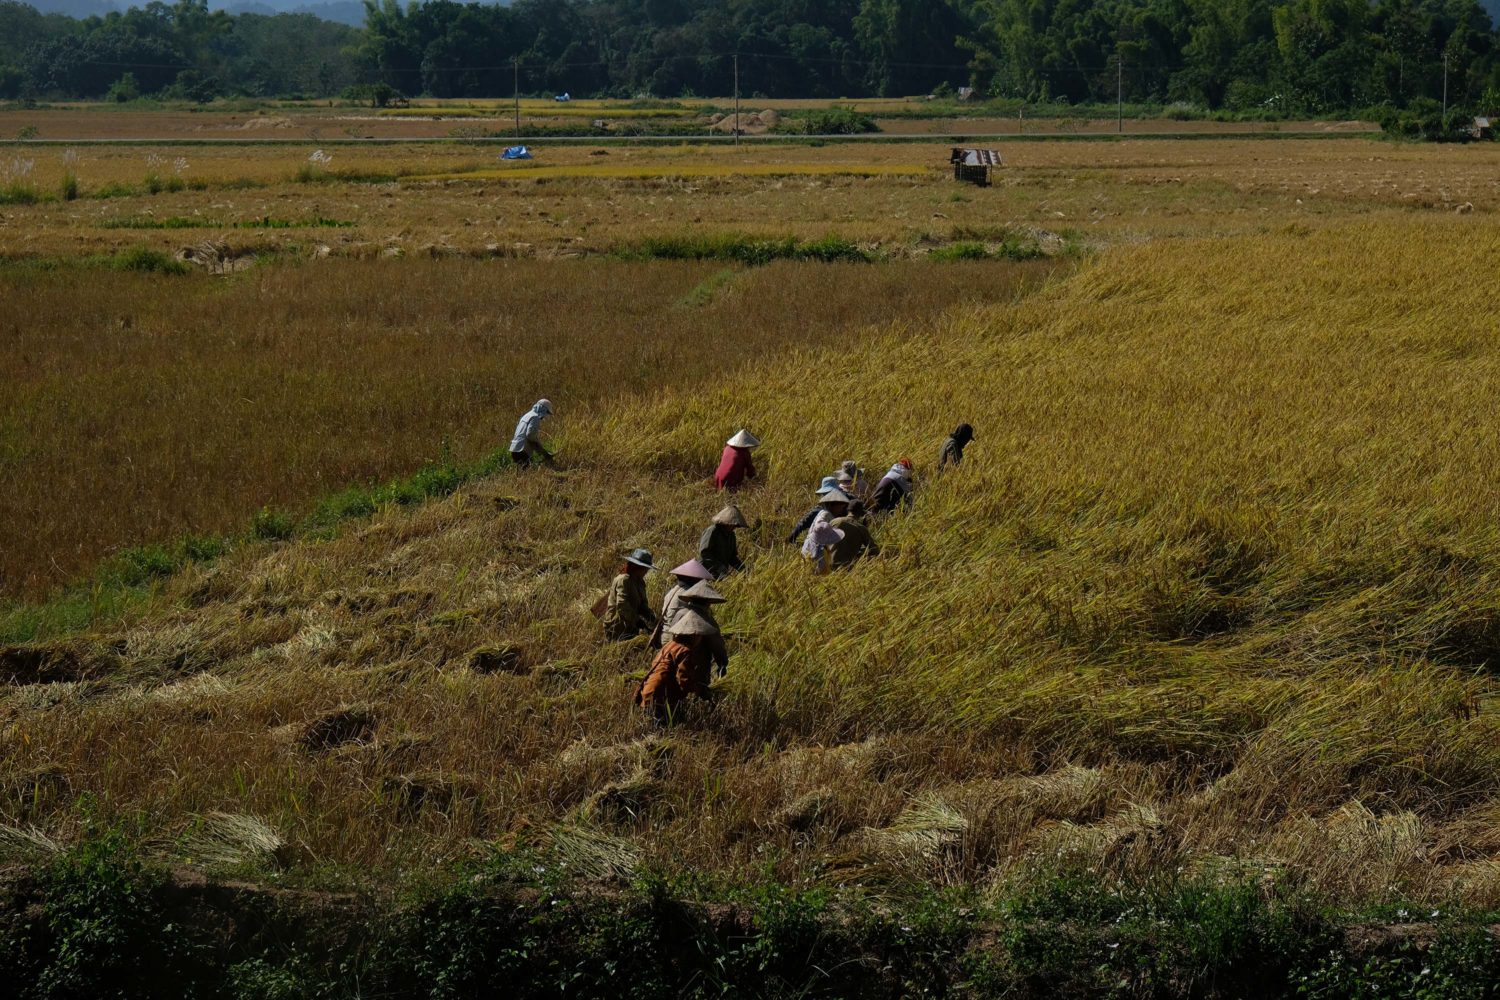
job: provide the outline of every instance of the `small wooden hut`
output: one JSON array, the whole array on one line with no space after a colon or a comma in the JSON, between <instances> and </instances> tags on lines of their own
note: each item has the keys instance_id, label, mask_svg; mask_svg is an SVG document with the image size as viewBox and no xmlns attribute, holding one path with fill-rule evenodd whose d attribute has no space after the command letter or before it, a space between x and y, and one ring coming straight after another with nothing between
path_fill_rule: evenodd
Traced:
<instances>
[{"instance_id":1,"label":"small wooden hut","mask_svg":"<svg viewBox=\"0 0 1500 1000\"><path fill-rule=\"evenodd\" d=\"M955 180L969 182L981 187L989 186L991 169L1002 165L1002 158L1000 152L994 150L954 147L951 151L951 162L953 166Z\"/></svg>"}]
</instances>

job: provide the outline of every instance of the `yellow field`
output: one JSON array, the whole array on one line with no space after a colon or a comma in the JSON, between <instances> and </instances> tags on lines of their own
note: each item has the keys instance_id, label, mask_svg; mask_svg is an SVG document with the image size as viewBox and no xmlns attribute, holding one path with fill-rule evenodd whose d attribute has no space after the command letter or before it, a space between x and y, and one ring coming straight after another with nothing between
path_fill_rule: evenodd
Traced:
<instances>
[{"instance_id":1,"label":"yellow field","mask_svg":"<svg viewBox=\"0 0 1500 1000\"><path fill-rule=\"evenodd\" d=\"M404 179L409 181L500 180L520 181L571 178L621 179L676 178L839 176L849 177L918 176L932 172L929 167L888 164L863 166L830 164L739 164L722 162L712 164L637 166L615 165L520 166L431 175L414 175Z\"/></svg>"},{"instance_id":2,"label":"yellow field","mask_svg":"<svg viewBox=\"0 0 1500 1000\"><path fill-rule=\"evenodd\" d=\"M85 585L0 615L13 644L0 649L0 855L121 823L146 854L181 869L253 881L402 889L510 857L598 885L777 883L888 905L942 889L977 905L1007 899L1017 879L1056 869L1119 886L1204 884L1378 914L1500 908L1500 506L1492 483L1500 435L1487 416L1500 386L1500 319L1484 297L1500 262L1500 148L1410 146L1347 138L1012 143L990 189L955 184L944 144L538 146L531 164L497 168L498 144L328 147L332 162L309 162L314 145L32 149L25 182L51 194L73 170L81 197L0 206L0 447L8 586L36 594L67 578ZM724 500L707 482L724 438L743 425L763 437L761 481L741 495L749 571L722 582L732 660L715 705L661 729L629 705L650 656L641 643L605 644L590 610L624 551L642 545L673 566ZM903 455L918 466L916 507L874 524L884 557L819 578L784 537L835 463L854 458L876 476ZM426 459L476 463L542 395L557 403L558 469L498 470L428 494L345 503L344 487L409 477ZM232 544L130 581L90 573L125 546L223 531ZM280 845L273 853L204 856L200 836L228 816ZM960 420L978 429L963 467L937 475L937 446ZM794 257L801 239L837 249L843 262L744 263L770 243ZM225 273L158 273L186 246ZM265 505L298 515L281 530L245 530ZM147 170L184 182L149 194ZM1005 909L996 940L1026 918Z\"/></svg>"}]
</instances>

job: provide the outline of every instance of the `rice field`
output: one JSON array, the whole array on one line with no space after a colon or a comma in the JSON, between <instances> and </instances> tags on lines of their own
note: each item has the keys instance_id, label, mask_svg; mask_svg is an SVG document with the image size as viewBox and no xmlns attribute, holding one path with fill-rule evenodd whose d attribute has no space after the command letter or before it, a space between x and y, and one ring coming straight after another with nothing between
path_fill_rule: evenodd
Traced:
<instances>
[{"instance_id":1,"label":"rice field","mask_svg":"<svg viewBox=\"0 0 1500 1000\"><path fill-rule=\"evenodd\" d=\"M7 589L32 596L81 577L58 617L0 648L0 805L5 829L69 845L102 820L125 824L153 859L208 876L397 890L512 854L597 886L772 883L890 906L937 891L992 904L1041 871L1122 887L1189 881L1399 924L1398 912L1490 914L1500 908L1499 536L1493 475L1500 439L1484 417L1500 385L1500 319L1472 301L1498 267L1496 152L1333 141L1016 144L994 188L957 188L932 161L942 147L701 148L545 151L532 184L505 184L473 150L366 149L330 166L391 179L288 179L303 150L214 155L202 177L256 176L260 185L3 207L0 326L0 508ZM625 550L647 546L664 566L686 559L722 499L708 484L723 439L743 425L763 438L761 480L741 495L749 571L722 582L731 663L714 706L662 730L629 705L650 656L640 643L605 644L590 610ZM349 484L402 476L431 459L481 460L539 395L557 403L558 468L525 474L499 467L424 502L386 501L298 532L242 531L262 507L304 513ZM785 538L821 476L851 457L876 475L904 455L917 465L916 506L874 524L883 556L818 578ZM869 264L623 258L622 248L770 238L851 240ZM341 225L187 232L255 261L223 273L126 270L127 250L170 252L185 236L145 221L333 220ZM104 556L142 542L221 531L229 543L117 596L90 574ZM201 832L231 821L280 846L271 854L205 852ZM1039 250L1040 260L945 263L941 250L1011 241ZM961 420L978 431L962 467L938 474L937 447ZM137 170L138 154L92 150L79 171ZM838 176L861 161L889 172Z\"/></svg>"}]
</instances>

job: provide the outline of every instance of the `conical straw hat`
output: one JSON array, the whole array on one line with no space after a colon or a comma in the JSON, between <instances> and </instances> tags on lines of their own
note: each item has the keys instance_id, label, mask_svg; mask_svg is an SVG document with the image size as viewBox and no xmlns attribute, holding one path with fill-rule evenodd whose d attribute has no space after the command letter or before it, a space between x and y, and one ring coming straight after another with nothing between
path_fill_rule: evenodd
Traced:
<instances>
[{"instance_id":1,"label":"conical straw hat","mask_svg":"<svg viewBox=\"0 0 1500 1000\"><path fill-rule=\"evenodd\" d=\"M701 581L712 580L714 575L696 559L692 559L670 570L672 575Z\"/></svg>"},{"instance_id":2,"label":"conical straw hat","mask_svg":"<svg viewBox=\"0 0 1500 1000\"><path fill-rule=\"evenodd\" d=\"M727 444L734 447L755 448L761 444L760 440L745 429L742 429L728 440Z\"/></svg>"},{"instance_id":3,"label":"conical straw hat","mask_svg":"<svg viewBox=\"0 0 1500 1000\"><path fill-rule=\"evenodd\" d=\"M742 528L748 527L748 523L737 506L730 504L713 517L713 523L724 526Z\"/></svg>"},{"instance_id":4,"label":"conical straw hat","mask_svg":"<svg viewBox=\"0 0 1500 1000\"><path fill-rule=\"evenodd\" d=\"M700 581L692 587L682 592L680 596L684 599L706 603L725 603L727 599L705 581Z\"/></svg>"}]
</instances>

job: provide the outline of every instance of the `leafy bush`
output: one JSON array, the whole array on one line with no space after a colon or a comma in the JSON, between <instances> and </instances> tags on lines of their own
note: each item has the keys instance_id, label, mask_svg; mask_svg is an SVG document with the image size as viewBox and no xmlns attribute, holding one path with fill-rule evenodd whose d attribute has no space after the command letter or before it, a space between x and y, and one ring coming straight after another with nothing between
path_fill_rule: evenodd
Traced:
<instances>
[{"instance_id":1,"label":"leafy bush","mask_svg":"<svg viewBox=\"0 0 1500 1000\"><path fill-rule=\"evenodd\" d=\"M849 107L836 106L832 108L793 112L789 112L774 129L776 133L795 135L851 135L871 133L881 131L872 117Z\"/></svg>"},{"instance_id":2,"label":"leafy bush","mask_svg":"<svg viewBox=\"0 0 1500 1000\"><path fill-rule=\"evenodd\" d=\"M860 247L851 241L832 235L813 241L803 241L796 237L767 238L739 234L651 237L615 250L616 256L632 260L710 260L736 262L752 266L763 265L775 260L806 260L824 262L869 262L876 259L876 254Z\"/></svg>"},{"instance_id":3,"label":"leafy bush","mask_svg":"<svg viewBox=\"0 0 1500 1000\"><path fill-rule=\"evenodd\" d=\"M251 536L258 540L283 540L291 537L294 532L294 522L290 515L264 506L252 519Z\"/></svg>"},{"instance_id":4,"label":"leafy bush","mask_svg":"<svg viewBox=\"0 0 1500 1000\"><path fill-rule=\"evenodd\" d=\"M1425 98L1412 101L1404 110L1388 106L1383 109L1379 119L1382 130L1388 136L1419 141L1445 143L1470 141L1474 138L1469 131L1474 116L1471 112L1451 109L1445 115L1439 102Z\"/></svg>"},{"instance_id":5,"label":"leafy bush","mask_svg":"<svg viewBox=\"0 0 1500 1000\"><path fill-rule=\"evenodd\" d=\"M117 270L176 275L186 274L189 270L187 265L162 251L147 247L136 247L115 256L111 261L111 266Z\"/></svg>"}]
</instances>

